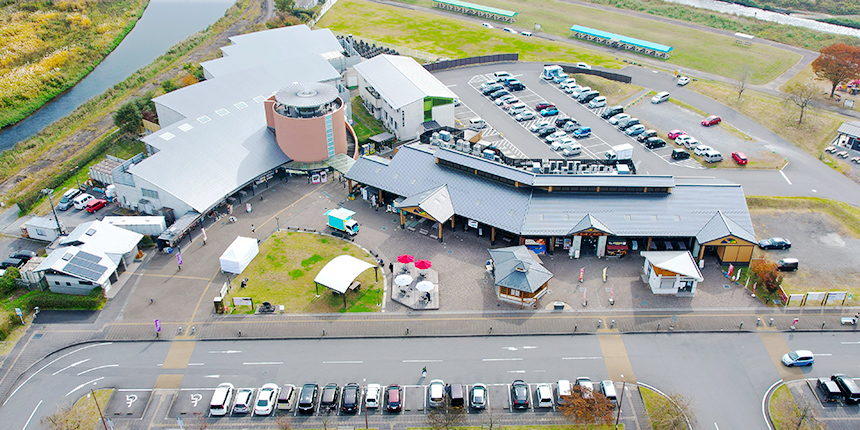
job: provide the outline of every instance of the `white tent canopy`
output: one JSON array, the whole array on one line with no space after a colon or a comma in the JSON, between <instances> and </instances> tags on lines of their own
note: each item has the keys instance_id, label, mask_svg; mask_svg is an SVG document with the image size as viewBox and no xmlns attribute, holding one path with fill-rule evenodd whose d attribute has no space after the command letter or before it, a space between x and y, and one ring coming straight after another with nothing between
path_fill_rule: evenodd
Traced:
<instances>
[{"instance_id":1,"label":"white tent canopy","mask_svg":"<svg viewBox=\"0 0 860 430\"><path fill-rule=\"evenodd\" d=\"M252 238L238 236L220 257L221 270L225 272L237 274L241 274L259 252L257 240Z\"/></svg>"},{"instance_id":2,"label":"white tent canopy","mask_svg":"<svg viewBox=\"0 0 860 430\"><path fill-rule=\"evenodd\" d=\"M342 294L345 293L353 281L364 271L376 267L372 264L348 255L342 255L333 259L323 267L314 280L315 283L320 284Z\"/></svg>"}]
</instances>

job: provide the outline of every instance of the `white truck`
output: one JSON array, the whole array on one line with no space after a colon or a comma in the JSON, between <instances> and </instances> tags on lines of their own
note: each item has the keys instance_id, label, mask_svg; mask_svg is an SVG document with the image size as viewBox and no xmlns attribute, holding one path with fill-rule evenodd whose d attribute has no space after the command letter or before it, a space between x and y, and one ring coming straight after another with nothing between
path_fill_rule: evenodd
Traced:
<instances>
[{"instance_id":1,"label":"white truck","mask_svg":"<svg viewBox=\"0 0 860 430\"><path fill-rule=\"evenodd\" d=\"M616 162L621 161L628 160L632 159L633 153L633 146L629 144L623 144L621 145L613 146L611 150L607 151L605 154L605 159L608 161L612 161Z\"/></svg>"},{"instance_id":2,"label":"white truck","mask_svg":"<svg viewBox=\"0 0 860 430\"><path fill-rule=\"evenodd\" d=\"M343 208L328 210L325 214L328 220L327 222L328 226L335 229L353 236L357 234L359 230L359 223L351 218L356 212Z\"/></svg>"},{"instance_id":3,"label":"white truck","mask_svg":"<svg viewBox=\"0 0 860 430\"><path fill-rule=\"evenodd\" d=\"M550 66L545 66L541 74L541 78L545 80L552 81L557 78L563 76L566 80L567 75L563 70L561 66L557 65L552 65Z\"/></svg>"}]
</instances>

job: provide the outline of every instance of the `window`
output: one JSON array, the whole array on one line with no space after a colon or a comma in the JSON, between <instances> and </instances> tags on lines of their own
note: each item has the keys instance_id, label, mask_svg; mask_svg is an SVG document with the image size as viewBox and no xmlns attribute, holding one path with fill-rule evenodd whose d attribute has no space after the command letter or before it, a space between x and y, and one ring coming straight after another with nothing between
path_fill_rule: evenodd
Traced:
<instances>
[{"instance_id":1,"label":"window","mask_svg":"<svg viewBox=\"0 0 860 430\"><path fill-rule=\"evenodd\" d=\"M158 193L157 191L141 188L142 196L151 198L158 199Z\"/></svg>"},{"instance_id":2,"label":"window","mask_svg":"<svg viewBox=\"0 0 860 430\"><path fill-rule=\"evenodd\" d=\"M71 283L69 282L65 282L66 286L71 286Z\"/></svg>"},{"instance_id":3,"label":"window","mask_svg":"<svg viewBox=\"0 0 860 430\"><path fill-rule=\"evenodd\" d=\"M43 229L35 229L36 235L41 236L47 236Z\"/></svg>"}]
</instances>

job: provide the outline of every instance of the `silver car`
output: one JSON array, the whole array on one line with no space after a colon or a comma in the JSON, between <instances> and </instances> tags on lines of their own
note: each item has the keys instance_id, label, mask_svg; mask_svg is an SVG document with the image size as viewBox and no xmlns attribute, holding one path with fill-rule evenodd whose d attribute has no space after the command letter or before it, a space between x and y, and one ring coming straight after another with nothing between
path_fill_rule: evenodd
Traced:
<instances>
[{"instance_id":1,"label":"silver car","mask_svg":"<svg viewBox=\"0 0 860 430\"><path fill-rule=\"evenodd\" d=\"M250 410L250 405L252 404L254 397L254 388L244 388L238 390L235 398L235 402L233 408L233 413L248 413Z\"/></svg>"},{"instance_id":2,"label":"silver car","mask_svg":"<svg viewBox=\"0 0 860 430\"><path fill-rule=\"evenodd\" d=\"M472 386L470 398L471 403L471 407L477 409L482 409L486 408L487 400L487 393L488 393L486 385L477 383Z\"/></svg>"}]
</instances>

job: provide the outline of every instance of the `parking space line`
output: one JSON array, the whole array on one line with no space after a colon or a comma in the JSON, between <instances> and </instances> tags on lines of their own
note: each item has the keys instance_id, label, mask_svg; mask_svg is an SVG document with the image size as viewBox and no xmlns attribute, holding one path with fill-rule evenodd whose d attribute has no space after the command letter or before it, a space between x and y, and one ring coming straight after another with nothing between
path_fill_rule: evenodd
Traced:
<instances>
[{"instance_id":1,"label":"parking space line","mask_svg":"<svg viewBox=\"0 0 860 430\"><path fill-rule=\"evenodd\" d=\"M783 171L784 170L780 169L779 172L785 180L789 185L792 185L792 183L787 177Z\"/></svg>"}]
</instances>

